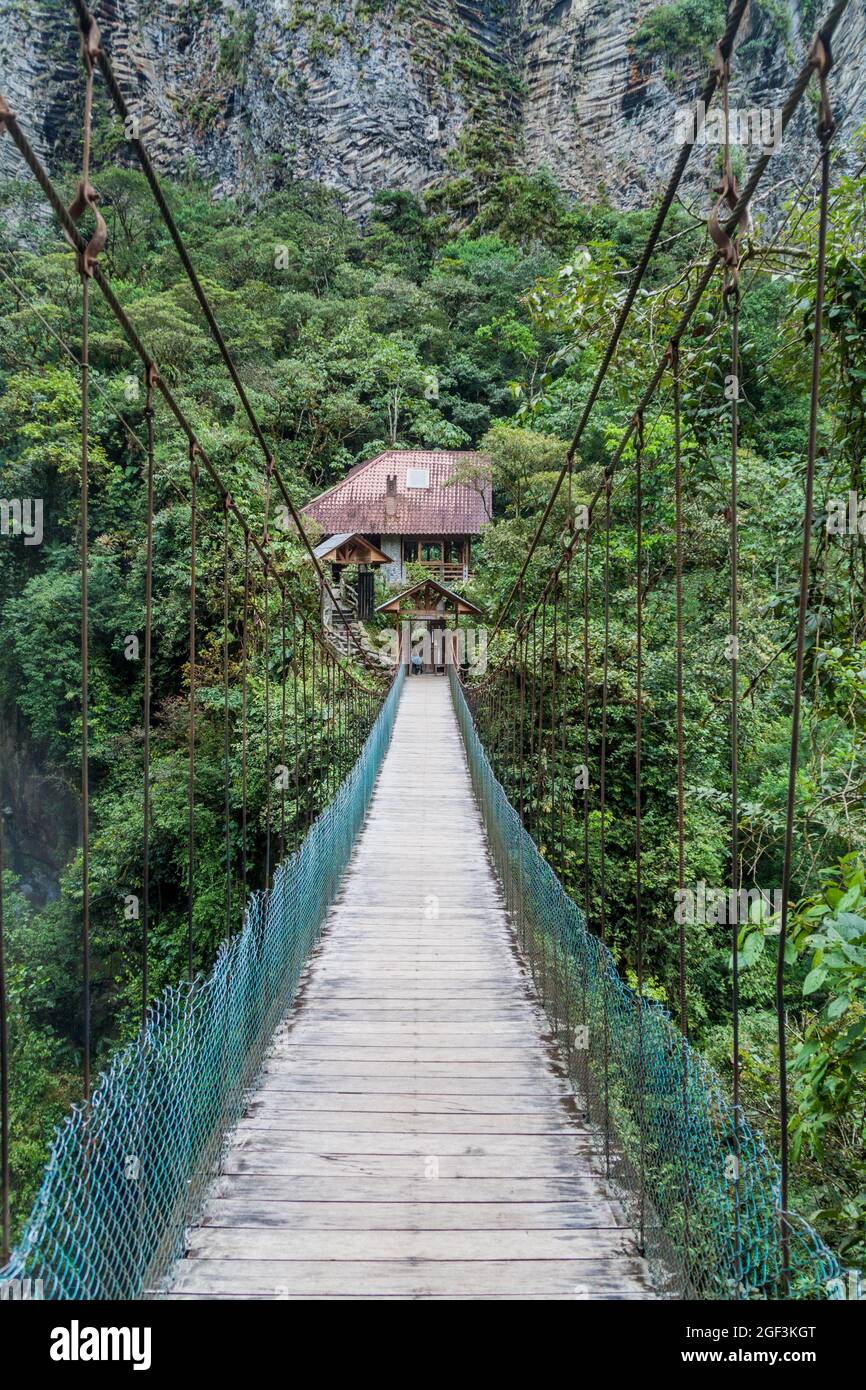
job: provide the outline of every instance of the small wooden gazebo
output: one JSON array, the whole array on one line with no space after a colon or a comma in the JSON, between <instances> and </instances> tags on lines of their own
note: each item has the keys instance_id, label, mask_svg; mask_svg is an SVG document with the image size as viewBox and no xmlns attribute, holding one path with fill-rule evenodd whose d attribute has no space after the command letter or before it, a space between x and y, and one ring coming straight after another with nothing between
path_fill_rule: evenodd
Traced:
<instances>
[{"instance_id":1,"label":"small wooden gazebo","mask_svg":"<svg viewBox=\"0 0 866 1390\"><path fill-rule=\"evenodd\" d=\"M314 554L323 562L339 566L354 565L382 565L390 563L390 557L377 546L360 533L343 533L332 536L315 547Z\"/></svg>"},{"instance_id":2,"label":"small wooden gazebo","mask_svg":"<svg viewBox=\"0 0 866 1390\"><path fill-rule=\"evenodd\" d=\"M447 588L431 577L390 598L378 606L376 611L411 620L433 621L443 626L446 613L452 612L455 622L460 616L469 615L481 616L482 610L465 597Z\"/></svg>"},{"instance_id":3,"label":"small wooden gazebo","mask_svg":"<svg viewBox=\"0 0 866 1390\"><path fill-rule=\"evenodd\" d=\"M481 616L481 609L465 597L451 590L432 578L428 578L388 599L377 607L376 612L390 614L401 624L401 659L408 665L411 651L410 624L423 621L427 629L424 645L423 668L434 671L444 670L447 659L445 634L447 613L453 614L453 628L457 628L459 617L469 615Z\"/></svg>"},{"instance_id":4,"label":"small wooden gazebo","mask_svg":"<svg viewBox=\"0 0 866 1390\"><path fill-rule=\"evenodd\" d=\"M355 532L335 534L315 547L313 553L320 562L330 565L335 579L344 593L343 570L350 565L358 568L355 581L356 609L359 619L366 620L372 616L373 606L373 568L390 564L390 557L363 534Z\"/></svg>"}]
</instances>

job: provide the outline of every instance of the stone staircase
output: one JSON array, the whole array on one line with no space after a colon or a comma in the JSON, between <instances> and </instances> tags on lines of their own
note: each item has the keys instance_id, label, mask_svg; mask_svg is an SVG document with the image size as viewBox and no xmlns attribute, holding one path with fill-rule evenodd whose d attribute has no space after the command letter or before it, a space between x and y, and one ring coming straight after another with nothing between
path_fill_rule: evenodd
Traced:
<instances>
[{"instance_id":1,"label":"stone staircase","mask_svg":"<svg viewBox=\"0 0 866 1390\"><path fill-rule=\"evenodd\" d=\"M351 661L363 660L364 669L382 670L390 668L389 658L372 643L364 626L357 617L357 598L352 589L341 583L340 588L333 590L335 603L326 592L323 610L324 622L334 648L343 656Z\"/></svg>"}]
</instances>

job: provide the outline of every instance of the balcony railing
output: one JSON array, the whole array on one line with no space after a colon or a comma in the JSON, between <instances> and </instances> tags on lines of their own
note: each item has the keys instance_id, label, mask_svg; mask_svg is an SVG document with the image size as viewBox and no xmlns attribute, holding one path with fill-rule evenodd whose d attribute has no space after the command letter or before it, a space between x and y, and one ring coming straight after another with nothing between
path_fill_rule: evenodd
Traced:
<instances>
[{"instance_id":1,"label":"balcony railing","mask_svg":"<svg viewBox=\"0 0 866 1390\"><path fill-rule=\"evenodd\" d=\"M414 562L422 566L429 572L431 576L447 586L456 582L462 582L464 578L464 568L462 562L443 562L439 560L430 560ZM471 577L471 569L467 577Z\"/></svg>"}]
</instances>

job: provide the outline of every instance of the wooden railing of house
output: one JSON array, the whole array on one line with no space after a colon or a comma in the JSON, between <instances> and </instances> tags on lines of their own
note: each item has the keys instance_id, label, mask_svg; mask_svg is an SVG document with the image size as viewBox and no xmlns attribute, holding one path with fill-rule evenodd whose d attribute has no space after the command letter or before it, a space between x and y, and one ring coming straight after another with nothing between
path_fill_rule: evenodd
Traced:
<instances>
[{"instance_id":1,"label":"wooden railing of house","mask_svg":"<svg viewBox=\"0 0 866 1390\"><path fill-rule=\"evenodd\" d=\"M422 565L432 576L447 586L457 582L462 582L464 578L464 567L462 562L444 562L435 561L419 561L414 563Z\"/></svg>"}]
</instances>

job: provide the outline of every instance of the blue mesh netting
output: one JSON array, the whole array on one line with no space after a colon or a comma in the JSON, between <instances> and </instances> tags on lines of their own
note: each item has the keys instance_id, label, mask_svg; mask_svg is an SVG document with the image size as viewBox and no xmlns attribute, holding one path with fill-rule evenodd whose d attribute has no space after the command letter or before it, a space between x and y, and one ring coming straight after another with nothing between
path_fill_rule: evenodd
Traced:
<instances>
[{"instance_id":1,"label":"blue mesh netting","mask_svg":"<svg viewBox=\"0 0 866 1390\"><path fill-rule=\"evenodd\" d=\"M621 979L609 950L588 930L585 918L523 827L486 757L453 666L448 670L473 782L506 898L575 1085L598 1128L609 1174L645 1234L645 1249L668 1292L713 1299L845 1298L845 1286L837 1260L809 1224L780 1208L778 1167L740 1109L736 1113L713 1071L685 1039L661 1005L640 997Z\"/></svg>"},{"instance_id":2,"label":"blue mesh netting","mask_svg":"<svg viewBox=\"0 0 866 1390\"><path fill-rule=\"evenodd\" d=\"M221 948L210 975L165 991L149 1010L146 1025L137 1039L119 1051L95 1087L90 1103L74 1107L55 1137L38 1197L20 1242L0 1277L0 1282L41 1278L46 1299L135 1299L156 1292L183 1246L185 1228L196 1219L209 1184L219 1170L225 1134L239 1121L272 1034L292 1000L302 970L350 856L392 730L404 669L400 667L359 759L298 850L277 868L270 893L250 898L241 932Z\"/></svg>"}]
</instances>

